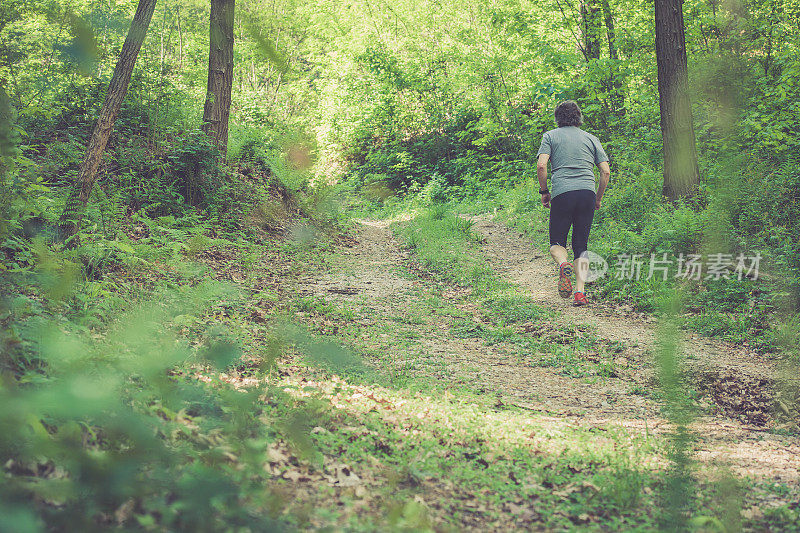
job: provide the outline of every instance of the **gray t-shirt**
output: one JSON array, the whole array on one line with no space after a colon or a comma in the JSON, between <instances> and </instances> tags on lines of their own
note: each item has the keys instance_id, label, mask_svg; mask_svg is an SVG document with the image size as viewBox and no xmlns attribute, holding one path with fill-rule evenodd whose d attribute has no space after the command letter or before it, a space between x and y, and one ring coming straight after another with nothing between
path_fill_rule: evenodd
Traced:
<instances>
[{"instance_id":1,"label":"gray t-shirt","mask_svg":"<svg viewBox=\"0 0 800 533\"><path fill-rule=\"evenodd\" d=\"M551 198L569 191L586 189L595 191L595 178L593 170L594 166L609 160L597 137L573 126L564 126L549 131L544 134L537 156L545 153L549 155L552 169L552 177Z\"/></svg>"}]
</instances>

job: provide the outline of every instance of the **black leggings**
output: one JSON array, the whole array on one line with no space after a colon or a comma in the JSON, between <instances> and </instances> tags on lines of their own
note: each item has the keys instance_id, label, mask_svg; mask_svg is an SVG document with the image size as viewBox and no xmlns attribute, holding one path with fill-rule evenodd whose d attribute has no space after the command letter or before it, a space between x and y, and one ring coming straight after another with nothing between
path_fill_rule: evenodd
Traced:
<instances>
[{"instance_id":1,"label":"black leggings","mask_svg":"<svg viewBox=\"0 0 800 533\"><path fill-rule=\"evenodd\" d=\"M551 199L549 231L551 246L558 245L565 247L570 226L572 226L572 245L574 258L578 258L583 252L587 251L588 239L595 208L595 192L587 189L564 192Z\"/></svg>"}]
</instances>

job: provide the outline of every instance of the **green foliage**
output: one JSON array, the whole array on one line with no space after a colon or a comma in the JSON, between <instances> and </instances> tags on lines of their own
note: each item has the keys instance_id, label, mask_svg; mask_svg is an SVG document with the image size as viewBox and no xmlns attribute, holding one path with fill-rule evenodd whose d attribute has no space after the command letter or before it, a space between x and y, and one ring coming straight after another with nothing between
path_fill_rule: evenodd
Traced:
<instances>
[{"instance_id":1,"label":"green foliage","mask_svg":"<svg viewBox=\"0 0 800 533\"><path fill-rule=\"evenodd\" d=\"M212 335L195 356L186 342L178 342L166 327L188 312L194 312L226 294L225 288L211 284L183 294L162 294L158 304L150 301L120 317L101 341L76 331L65 333L48 318L24 326L25 308L5 302L3 313L10 327L6 334L21 331L16 350L3 352L6 363L23 357L30 371L30 361L37 360L41 373L25 374L30 379L17 379L6 371L0 393L5 408L0 416L0 447L8 472L1 489L6 526L14 531L28 523L51 528L95 528L104 523L155 525L172 528L213 529L224 523L253 528L275 527L274 519L240 512L237 501L255 496L259 482L242 475L228 457L250 464L248 472L258 471L270 437L255 421L258 411L257 396L209 386L172 372L175 366L193 356L220 370L239 354L237 347ZM212 410L194 407L202 404L219 406ZM13 337L5 336L4 343L8 347ZM221 436L208 439L209 432Z\"/></svg>"},{"instance_id":2,"label":"green foliage","mask_svg":"<svg viewBox=\"0 0 800 533\"><path fill-rule=\"evenodd\" d=\"M487 308L492 310L493 314L497 319L510 324L524 322L537 321L547 316L546 312L527 298L517 293L501 293L486 299L483 303Z\"/></svg>"},{"instance_id":3,"label":"green foliage","mask_svg":"<svg viewBox=\"0 0 800 533\"><path fill-rule=\"evenodd\" d=\"M351 180L366 191L380 183L391 195L400 193L418 196L423 205L455 199L476 199L496 196L497 191L509 186L525 168L517 153L506 153L507 135L497 131L490 133L482 131L479 115L473 109L462 108L441 130L417 135L408 139L376 138L372 126L363 130L364 137L352 139L350 143L359 150L352 156L359 165L354 167ZM371 195L379 201L387 197Z\"/></svg>"},{"instance_id":4,"label":"green foliage","mask_svg":"<svg viewBox=\"0 0 800 533\"><path fill-rule=\"evenodd\" d=\"M800 302L800 231L800 207L798 207L798 191L800 191L800 159L795 153L773 170L758 164L747 170L746 177L740 180L739 186L727 197L730 201L728 211L737 237L744 243L766 249L775 262L774 268L777 274L782 277L796 300Z\"/></svg>"}]
</instances>

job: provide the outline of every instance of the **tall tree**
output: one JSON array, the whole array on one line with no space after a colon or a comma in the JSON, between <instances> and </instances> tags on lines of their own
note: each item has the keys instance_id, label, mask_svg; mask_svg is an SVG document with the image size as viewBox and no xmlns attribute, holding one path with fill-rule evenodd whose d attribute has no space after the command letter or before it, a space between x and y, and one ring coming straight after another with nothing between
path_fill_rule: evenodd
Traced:
<instances>
[{"instance_id":1,"label":"tall tree","mask_svg":"<svg viewBox=\"0 0 800 533\"><path fill-rule=\"evenodd\" d=\"M63 240L75 235L79 229L85 208L96 180L99 167L116 119L126 94L137 57L147 32L156 4L156 0L140 0L135 13L108 88L105 99L88 145L87 150L81 165L78 178L72 188L59 222L61 239Z\"/></svg>"},{"instance_id":2,"label":"tall tree","mask_svg":"<svg viewBox=\"0 0 800 533\"><path fill-rule=\"evenodd\" d=\"M700 182L697 160L692 115L688 90L688 72L682 6L682 0L655 0L655 37L661 124L663 142L664 174L663 194L669 198L674 199L683 196L690 196L694 194Z\"/></svg>"},{"instance_id":3,"label":"tall tree","mask_svg":"<svg viewBox=\"0 0 800 533\"><path fill-rule=\"evenodd\" d=\"M583 38L583 43L584 54L587 61L600 58L601 50L601 44L602 22L600 7L596 5L595 0L586 0L580 5L581 21L581 30Z\"/></svg>"},{"instance_id":4,"label":"tall tree","mask_svg":"<svg viewBox=\"0 0 800 533\"><path fill-rule=\"evenodd\" d=\"M210 27L210 44L207 92L204 109L202 130L212 138L223 153L227 152L228 126L233 76L234 16L235 6L235 0L211 0Z\"/></svg>"}]
</instances>

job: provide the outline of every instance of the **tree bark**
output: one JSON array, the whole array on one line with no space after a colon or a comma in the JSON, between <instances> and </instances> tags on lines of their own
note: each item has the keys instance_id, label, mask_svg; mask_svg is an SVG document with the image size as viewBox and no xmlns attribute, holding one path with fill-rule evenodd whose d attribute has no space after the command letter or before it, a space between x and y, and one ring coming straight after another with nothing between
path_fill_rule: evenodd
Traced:
<instances>
[{"instance_id":1,"label":"tree bark","mask_svg":"<svg viewBox=\"0 0 800 533\"><path fill-rule=\"evenodd\" d=\"M116 119L128 88L135 63L149 26L156 4L156 0L140 0L109 85L105 99L82 162L78 178L71 190L59 223L60 237L64 240L75 235L79 229L86 206L96 179L99 167Z\"/></svg>"},{"instance_id":2,"label":"tree bark","mask_svg":"<svg viewBox=\"0 0 800 533\"><path fill-rule=\"evenodd\" d=\"M601 52L600 37L602 28L600 8L594 2L594 0L587 0L581 3L580 9L582 22L581 27L583 38L583 43L585 54L587 61L600 58Z\"/></svg>"},{"instance_id":3,"label":"tree bark","mask_svg":"<svg viewBox=\"0 0 800 533\"><path fill-rule=\"evenodd\" d=\"M176 10L177 27L178 31L179 41L178 45L179 47L179 73L182 73L183 63L183 40L181 23L180 12L180 5L177 5Z\"/></svg>"},{"instance_id":4,"label":"tree bark","mask_svg":"<svg viewBox=\"0 0 800 533\"><path fill-rule=\"evenodd\" d=\"M210 44L207 94L204 109L202 130L212 138L224 155L226 151L228 136L228 125L233 75L234 16L235 0L211 0L210 29Z\"/></svg>"},{"instance_id":5,"label":"tree bark","mask_svg":"<svg viewBox=\"0 0 800 533\"><path fill-rule=\"evenodd\" d=\"M700 182L691 109L688 90L688 71L682 9L682 0L655 0L655 37L661 125L663 142L664 172L663 194L671 199L694 195Z\"/></svg>"}]
</instances>

